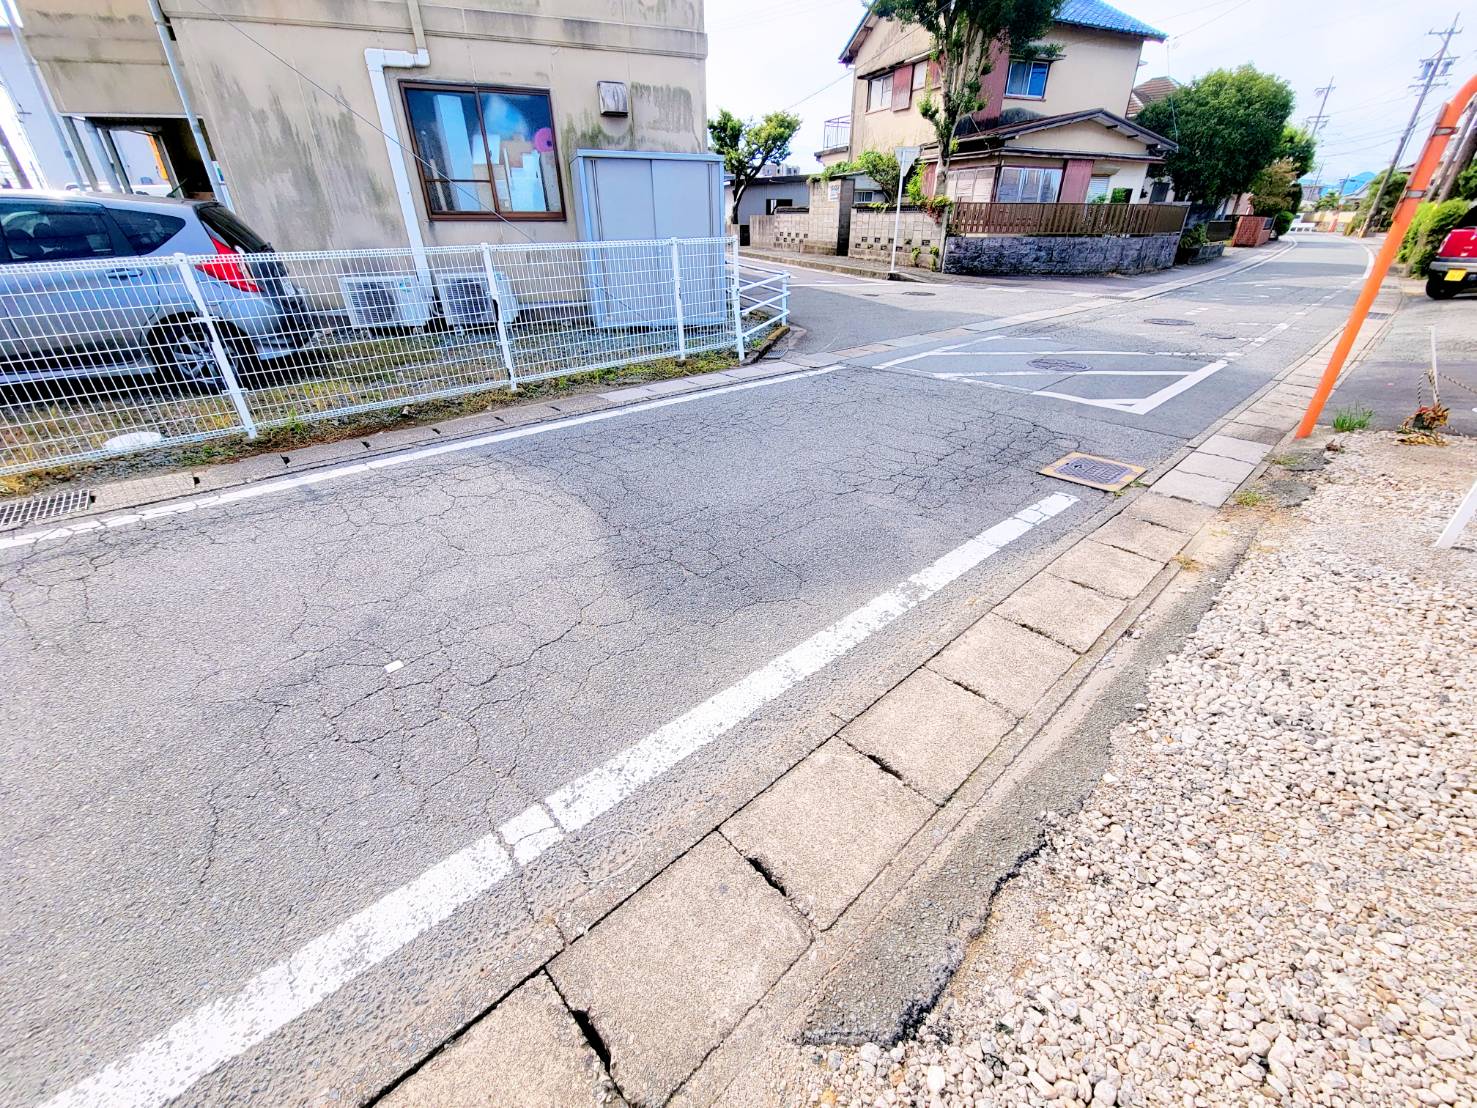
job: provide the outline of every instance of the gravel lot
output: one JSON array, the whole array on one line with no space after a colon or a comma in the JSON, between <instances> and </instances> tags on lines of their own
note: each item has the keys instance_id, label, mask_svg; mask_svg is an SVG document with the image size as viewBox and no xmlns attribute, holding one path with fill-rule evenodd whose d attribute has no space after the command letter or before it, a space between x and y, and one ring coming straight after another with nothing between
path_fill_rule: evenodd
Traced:
<instances>
[{"instance_id":1,"label":"gravel lot","mask_svg":"<svg viewBox=\"0 0 1477 1108\"><path fill-rule=\"evenodd\" d=\"M1140 1104L1477 1104L1477 561L1472 530L1454 551L1433 552L1429 546L1477 469L1477 440L1456 440L1446 448L1404 446L1386 434L1343 436L1344 452L1314 478L1316 494L1297 510L1257 510L1257 539L1190 640L1153 675L1141 718L1115 732L1111 767L1084 810L1053 821L1049 844L997 898L991 920L944 1000L910 1042L803 1054L810 1102L841 1105Z\"/></svg>"}]
</instances>

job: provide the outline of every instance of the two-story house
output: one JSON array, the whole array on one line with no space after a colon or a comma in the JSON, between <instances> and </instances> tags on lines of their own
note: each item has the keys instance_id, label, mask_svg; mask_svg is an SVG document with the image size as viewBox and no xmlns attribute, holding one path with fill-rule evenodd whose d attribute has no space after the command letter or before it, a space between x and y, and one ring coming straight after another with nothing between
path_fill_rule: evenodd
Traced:
<instances>
[{"instance_id":1,"label":"two-story house","mask_svg":"<svg viewBox=\"0 0 1477 1108\"><path fill-rule=\"evenodd\" d=\"M999 48L981 88L982 108L960 122L944 192L959 201L1074 203L1110 198L1120 189L1133 201L1147 200L1146 175L1176 144L1126 118L1144 41L1163 41L1165 34L1098 0L1066 0L1048 34L1031 46L1056 48L1029 52L1036 57L1011 57L1008 49ZM869 149L888 151L900 145L921 145L925 191L933 192L937 152L936 134L918 110L922 100L938 82L937 64L930 60L930 39L925 30L866 14L847 43L840 60L856 70L847 158Z\"/></svg>"},{"instance_id":2,"label":"two-story house","mask_svg":"<svg viewBox=\"0 0 1477 1108\"><path fill-rule=\"evenodd\" d=\"M210 195L224 182L233 208L281 249L386 247L422 240L426 246L580 239L582 198L574 154L582 149L654 152L707 160L703 0L542 1L532 5L493 0L156 0L17 0L27 42L88 185L136 187L116 140L126 133L148 135L167 183L183 195ZM181 102L187 97L200 120L209 157L202 157Z\"/></svg>"}]
</instances>

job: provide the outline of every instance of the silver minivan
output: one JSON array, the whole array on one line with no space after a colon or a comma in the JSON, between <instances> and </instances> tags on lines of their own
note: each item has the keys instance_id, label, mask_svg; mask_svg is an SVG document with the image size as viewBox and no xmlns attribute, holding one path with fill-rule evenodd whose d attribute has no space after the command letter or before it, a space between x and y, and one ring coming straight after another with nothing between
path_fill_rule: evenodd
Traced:
<instances>
[{"instance_id":1,"label":"silver minivan","mask_svg":"<svg viewBox=\"0 0 1477 1108\"><path fill-rule=\"evenodd\" d=\"M121 374L136 382L142 376L218 389L222 377L190 286L192 280L217 324L233 367L242 380L301 349L314 332L311 315L269 244L220 203L117 194L0 190L0 386ZM169 257L190 254L188 276Z\"/></svg>"}]
</instances>

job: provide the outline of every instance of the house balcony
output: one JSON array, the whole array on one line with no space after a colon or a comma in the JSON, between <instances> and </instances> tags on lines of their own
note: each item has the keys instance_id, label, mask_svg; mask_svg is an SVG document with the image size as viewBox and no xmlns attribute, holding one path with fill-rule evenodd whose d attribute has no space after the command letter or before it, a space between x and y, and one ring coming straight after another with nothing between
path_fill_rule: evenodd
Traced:
<instances>
[{"instance_id":1,"label":"house balcony","mask_svg":"<svg viewBox=\"0 0 1477 1108\"><path fill-rule=\"evenodd\" d=\"M848 150L850 145L851 123L851 116L843 116L826 120L823 125L823 136L821 149L816 153L821 154L839 151L844 152Z\"/></svg>"}]
</instances>

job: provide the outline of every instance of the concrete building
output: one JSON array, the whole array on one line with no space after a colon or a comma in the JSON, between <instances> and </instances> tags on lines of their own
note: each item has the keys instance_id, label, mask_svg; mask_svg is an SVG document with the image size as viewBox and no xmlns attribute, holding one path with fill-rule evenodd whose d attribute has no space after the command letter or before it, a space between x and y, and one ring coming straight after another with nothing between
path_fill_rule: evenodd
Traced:
<instances>
[{"instance_id":1,"label":"concrete building","mask_svg":"<svg viewBox=\"0 0 1477 1108\"><path fill-rule=\"evenodd\" d=\"M702 0L550 0L517 6L479 0L218 0L206 6L186 0L162 0L162 13L189 97L202 120L213 164L198 156L148 0L19 0L30 48L60 111L86 129L145 131L156 138L172 183L189 195L209 195L224 181L233 208L281 249L360 248L404 245L417 233L427 246L578 239L581 203L572 163L576 150L593 148L698 154L707 150Z\"/></svg>"},{"instance_id":2,"label":"concrete building","mask_svg":"<svg viewBox=\"0 0 1477 1108\"><path fill-rule=\"evenodd\" d=\"M1163 41L1164 34L1099 0L1066 0L1052 28L1026 57L999 50L982 85L983 108L960 122L944 192L959 201L1077 203L1126 195L1132 202L1150 199L1147 173L1175 144L1126 118L1144 41ZM847 43L840 60L855 69L852 113L844 153L837 148L843 129L835 128L835 141L816 156L842 161L868 149L887 151L902 145L923 146L924 186L931 191L936 163L936 136L917 106L939 80L926 31L868 13Z\"/></svg>"}]
</instances>

